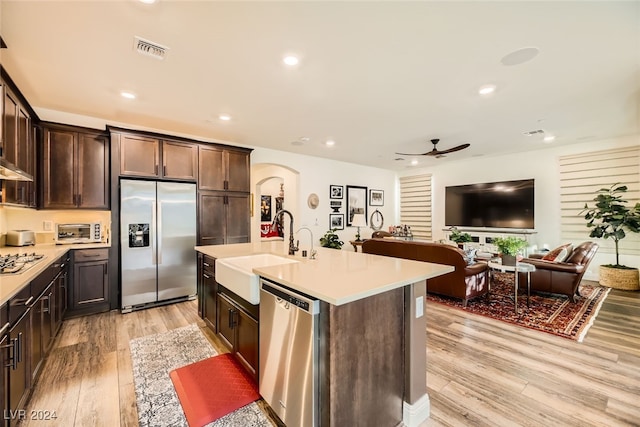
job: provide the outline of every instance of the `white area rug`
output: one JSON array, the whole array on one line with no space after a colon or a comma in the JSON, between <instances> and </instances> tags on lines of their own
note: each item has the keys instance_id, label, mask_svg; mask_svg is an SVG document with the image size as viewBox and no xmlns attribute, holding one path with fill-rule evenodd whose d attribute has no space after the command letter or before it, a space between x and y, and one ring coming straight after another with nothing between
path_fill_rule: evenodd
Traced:
<instances>
[{"instance_id":1,"label":"white area rug","mask_svg":"<svg viewBox=\"0 0 640 427\"><path fill-rule=\"evenodd\" d=\"M139 421L140 427L169 427L188 427L182 408L169 375L171 370L211 357L217 354L196 324L191 325L164 333L134 339L130 341L130 347ZM239 409L209 424L208 427L271 427L271 423L255 402Z\"/></svg>"}]
</instances>

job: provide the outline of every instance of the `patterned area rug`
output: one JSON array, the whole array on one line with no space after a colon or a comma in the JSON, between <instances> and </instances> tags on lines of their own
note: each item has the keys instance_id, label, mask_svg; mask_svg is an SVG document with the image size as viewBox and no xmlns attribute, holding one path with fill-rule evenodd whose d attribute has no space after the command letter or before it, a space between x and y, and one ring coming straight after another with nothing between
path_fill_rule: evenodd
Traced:
<instances>
[{"instance_id":1,"label":"patterned area rug","mask_svg":"<svg viewBox=\"0 0 640 427\"><path fill-rule=\"evenodd\" d=\"M601 306L609 292L611 288L581 284L579 289L581 297L577 297L577 303L571 303L567 297L562 295L532 293L530 299L530 307L527 309L526 294L526 288L518 294L518 300L519 314L515 313L513 297L513 274L496 272L490 299L478 297L468 302L467 307L463 308L461 300L428 293L427 300L464 310L468 312L484 316L581 342L594 321Z\"/></svg>"},{"instance_id":2,"label":"patterned area rug","mask_svg":"<svg viewBox=\"0 0 640 427\"><path fill-rule=\"evenodd\" d=\"M140 426L157 426L188 427L183 411L168 373L177 368L214 356L216 352L196 325L193 324L164 333L133 339L130 344L139 421ZM207 425L209 427L229 427L233 426L262 427L272 427L271 423L255 402L239 409Z\"/></svg>"}]
</instances>

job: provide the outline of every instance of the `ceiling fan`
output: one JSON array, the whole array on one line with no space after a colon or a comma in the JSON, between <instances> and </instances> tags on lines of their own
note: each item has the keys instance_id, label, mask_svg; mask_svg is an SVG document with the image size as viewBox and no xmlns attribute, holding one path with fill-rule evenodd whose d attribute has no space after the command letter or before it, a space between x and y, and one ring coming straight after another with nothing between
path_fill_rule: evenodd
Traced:
<instances>
[{"instance_id":1,"label":"ceiling fan","mask_svg":"<svg viewBox=\"0 0 640 427\"><path fill-rule=\"evenodd\" d=\"M434 146L432 150L425 153L412 154L408 153L395 153L397 154L411 156L422 155L433 156L437 158L445 157L446 154L452 153L469 147L471 145L468 143L464 144L445 150L438 150L436 147L440 139L431 139L431 142Z\"/></svg>"}]
</instances>

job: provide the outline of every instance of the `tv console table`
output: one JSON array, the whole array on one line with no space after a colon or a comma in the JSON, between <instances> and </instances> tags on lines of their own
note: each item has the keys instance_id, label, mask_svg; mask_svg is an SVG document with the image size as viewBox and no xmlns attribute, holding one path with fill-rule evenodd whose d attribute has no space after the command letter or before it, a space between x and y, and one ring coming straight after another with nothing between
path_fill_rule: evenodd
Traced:
<instances>
[{"instance_id":1,"label":"tv console table","mask_svg":"<svg viewBox=\"0 0 640 427\"><path fill-rule=\"evenodd\" d=\"M490 252L497 252L497 248L493 244L493 240L498 237L516 236L524 238L529 246L533 245L532 238L537 232L532 230L514 229L483 229L461 228L456 227L459 232L468 233L471 235L472 239L470 246ZM449 239L451 228L444 228L445 238Z\"/></svg>"}]
</instances>

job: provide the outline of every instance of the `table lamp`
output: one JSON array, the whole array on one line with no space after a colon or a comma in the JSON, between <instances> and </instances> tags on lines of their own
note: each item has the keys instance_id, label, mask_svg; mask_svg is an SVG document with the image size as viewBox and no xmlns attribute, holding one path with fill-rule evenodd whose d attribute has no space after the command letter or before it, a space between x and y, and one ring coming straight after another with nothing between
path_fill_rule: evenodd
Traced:
<instances>
[{"instance_id":1,"label":"table lamp","mask_svg":"<svg viewBox=\"0 0 640 427\"><path fill-rule=\"evenodd\" d=\"M365 227L367 226L366 219L364 214L354 214L351 226L356 227L357 227L356 241L360 242L361 240L360 231L360 227Z\"/></svg>"}]
</instances>

